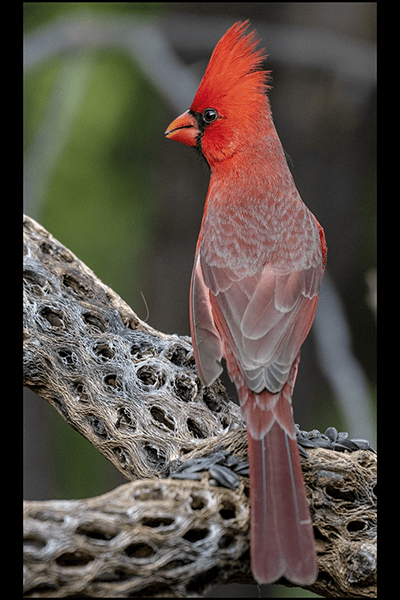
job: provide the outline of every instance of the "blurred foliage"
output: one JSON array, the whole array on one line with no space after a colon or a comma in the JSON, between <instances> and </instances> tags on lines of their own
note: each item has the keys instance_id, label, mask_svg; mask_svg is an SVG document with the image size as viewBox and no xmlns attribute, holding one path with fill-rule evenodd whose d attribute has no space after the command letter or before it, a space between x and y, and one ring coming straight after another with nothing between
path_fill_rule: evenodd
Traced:
<instances>
[{"instance_id":1,"label":"blurred foliage","mask_svg":"<svg viewBox=\"0 0 400 600\"><path fill-rule=\"evenodd\" d=\"M86 15L92 12L99 12L102 14L110 13L111 15L124 13L131 14L137 14L149 16L160 14L166 8L168 3L158 2L117 2L113 3L105 2L81 2L77 3L69 2L23 2L24 31L26 33L32 29L47 23L53 19L61 15L65 15L79 11L85 11Z\"/></svg>"},{"instance_id":2,"label":"blurred foliage","mask_svg":"<svg viewBox=\"0 0 400 600\"><path fill-rule=\"evenodd\" d=\"M24 144L25 156L38 150L48 161L49 167L44 178L38 180L39 190L37 201L25 210L79 257L104 281L133 306L143 307L143 318L146 313L140 294L143 279L146 275L146 265L143 259L151 246L154 224L157 220L157 171L159 142L165 128L165 104L157 92L129 57L123 52L88 48L54 56L26 71L24 83ZM54 496L60 498L89 497L114 487L118 475L113 467L90 444L74 431L49 407L46 426L53 450L50 460L54 484ZM86 17L93 11L112 14L121 12L157 15L164 3L24 3L24 33L49 23L55 17L83 11Z\"/></svg>"},{"instance_id":3,"label":"blurred foliage","mask_svg":"<svg viewBox=\"0 0 400 600\"><path fill-rule=\"evenodd\" d=\"M143 266L140 258L151 240L152 223L157 217L157 208L154 202L157 138L162 139L165 124L162 119L164 105L158 94L131 60L124 53L89 49L55 57L26 72L24 91L24 116L25 148L28 152L34 138L39 135L42 121L50 118L52 140L44 140L50 151L60 152L40 197L37 214L30 215L37 219L123 297L129 302L138 297ZM34 3L25 8L29 22L38 25L61 11L70 11L76 3ZM77 3L80 9L90 7L91 11L97 8L136 11L144 10L155 11L155 6L144 3Z\"/></svg>"}]
</instances>

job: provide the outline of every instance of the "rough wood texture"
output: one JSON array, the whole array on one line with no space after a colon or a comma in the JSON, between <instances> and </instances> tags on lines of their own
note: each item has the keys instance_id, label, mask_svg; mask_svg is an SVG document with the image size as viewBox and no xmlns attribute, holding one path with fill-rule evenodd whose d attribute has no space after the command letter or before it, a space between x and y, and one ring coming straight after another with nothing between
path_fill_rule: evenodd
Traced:
<instances>
[{"instance_id":1,"label":"rough wood texture","mask_svg":"<svg viewBox=\"0 0 400 600\"><path fill-rule=\"evenodd\" d=\"M205 472L200 482L173 480L167 475L190 456L204 456L221 447L242 458L246 454L246 441L239 408L228 399L220 382L204 389L197 377L189 338L161 334L142 322L118 295L105 285L83 263L32 219L24 216L24 383L52 404L70 425L80 432L132 482L98 498L70 501L25 502L24 563L24 597L203 597L213 585L230 581L251 582L248 541L249 515L247 478L243 478L236 491L211 485ZM374 597L376 593L376 455L368 450L341 453L321 448L309 450L309 458L302 461L318 551L319 578L311 590L327 597Z\"/></svg>"},{"instance_id":2,"label":"rough wood texture","mask_svg":"<svg viewBox=\"0 0 400 600\"><path fill-rule=\"evenodd\" d=\"M118 295L105 285L79 260L32 219L25 218L24 299L24 314L25 385L50 402L69 424L85 437L130 480L142 477L167 474L170 462L181 457L210 437L222 434L227 427L241 424L240 409L228 399L220 382L204 389L197 377L190 338L159 333L141 321Z\"/></svg>"}]
</instances>

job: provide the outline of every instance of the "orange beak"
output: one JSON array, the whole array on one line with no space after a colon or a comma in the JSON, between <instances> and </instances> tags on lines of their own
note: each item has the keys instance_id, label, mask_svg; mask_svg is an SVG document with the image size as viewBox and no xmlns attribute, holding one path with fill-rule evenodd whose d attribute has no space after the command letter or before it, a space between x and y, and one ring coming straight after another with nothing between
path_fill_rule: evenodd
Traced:
<instances>
[{"instance_id":1,"label":"orange beak","mask_svg":"<svg viewBox=\"0 0 400 600\"><path fill-rule=\"evenodd\" d=\"M196 120L188 111L186 111L172 122L168 127L165 133L167 138L178 141L189 146L196 146L196 140L199 132Z\"/></svg>"}]
</instances>

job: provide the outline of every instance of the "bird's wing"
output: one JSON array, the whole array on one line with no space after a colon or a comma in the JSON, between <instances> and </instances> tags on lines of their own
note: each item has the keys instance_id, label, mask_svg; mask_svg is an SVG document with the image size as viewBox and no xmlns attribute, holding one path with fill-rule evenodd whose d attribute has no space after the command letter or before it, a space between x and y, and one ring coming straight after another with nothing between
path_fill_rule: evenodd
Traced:
<instances>
[{"instance_id":1,"label":"bird's wing","mask_svg":"<svg viewBox=\"0 0 400 600\"><path fill-rule=\"evenodd\" d=\"M291 367L311 326L315 311L322 274L321 261L314 261L308 269L288 272L275 271L268 263L260 272L250 276L239 278L237 272L224 268L213 267L197 256L192 283L192 300L191 304L192 320L197 355L196 362L201 365L204 381L208 384L218 376L221 370L220 363L223 352L223 339L233 354L250 390L259 393L266 389L273 393L280 391L288 378Z\"/></svg>"},{"instance_id":2,"label":"bird's wing","mask_svg":"<svg viewBox=\"0 0 400 600\"><path fill-rule=\"evenodd\" d=\"M220 375L223 369L221 362L224 353L223 348L223 343L214 321L210 300L210 293L204 282L200 264L200 255L198 251L195 261L192 275L190 293L190 320L193 348L198 374L203 384L209 386Z\"/></svg>"}]
</instances>

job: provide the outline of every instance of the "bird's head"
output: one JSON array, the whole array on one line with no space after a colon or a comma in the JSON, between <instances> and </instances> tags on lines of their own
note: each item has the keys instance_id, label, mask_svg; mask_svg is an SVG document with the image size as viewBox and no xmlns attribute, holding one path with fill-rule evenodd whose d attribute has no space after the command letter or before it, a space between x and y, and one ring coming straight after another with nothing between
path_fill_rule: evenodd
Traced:
<instances>
[{"instance_id":1,"label":"bird's head","mask_svg":"<svg viewBox=\"0 0 400 600\"><path fill-rule=\"evenodd\" d=\"M244 36L244 32L248 25L247 21L234 24L219 41L213 53L190 109L181 115L170 124L165 133L168 138L179 141L189 146L196 146L206 159L211 168L218 162L230 157L248 142L249 136L255 139L260 128L260 115L270 113L269 104L266 96L268 76L269 72L262 70L261 66L265 56L262 49L256 49L258 42L255 30Z\"/></svg>"}]
</instances>

